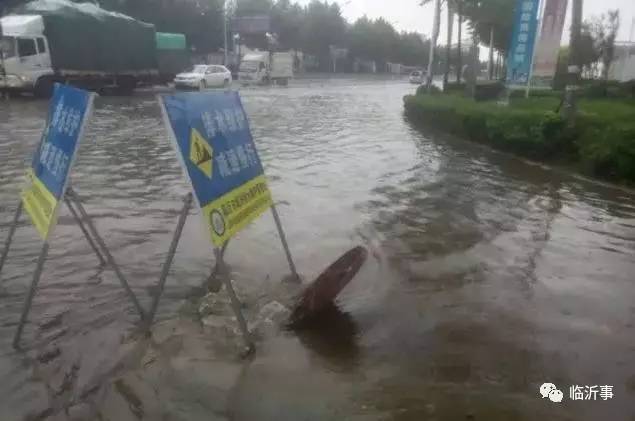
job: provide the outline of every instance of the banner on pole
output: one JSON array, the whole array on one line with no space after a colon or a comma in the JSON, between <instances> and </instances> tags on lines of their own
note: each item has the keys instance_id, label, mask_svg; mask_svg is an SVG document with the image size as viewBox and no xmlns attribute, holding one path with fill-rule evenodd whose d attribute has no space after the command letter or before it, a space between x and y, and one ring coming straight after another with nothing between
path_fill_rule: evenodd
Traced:
<instances>
[{"instance_id":1,"label":"banner on pole","mask_svg":"<svg viewBox=\"0 0 635 421\"><path fill-rule=\"evenodd\" d=\"M538 87L551 87L556 71L559 51L564 25L568 0L546 0L542 21L542 25L534 59L534 67L532 84L534 84Z\"/></svg>"},{"instance_id":2,"label":"banner on pole","mask_svg":"<svg viewBox=\"0 0 635 421\"><path fill-rule=\"evenodd\" d=\"M69 176L86 123L90 117L94 95L88 92L65 85L55 84L53 96L50 102L47 122L37 150L33 158L31 166L27 171L27 183L21 194L23 205L31 220L43 240L47 240L55 227L59 205L63 199L67 185Z\"/></svg>"},{"instance_id":3,"label":"banner on pole","mask_svg":"<svg viewBox=\"0 0 635 421\"><path fill-rule=\"evenodd\" d=\"M273 203L271 194L267 184L262 165L254 144L246 115L237 92L212 92L208 93L182 93L160 96L163 110L165 123L182 166L189 179L202 212L205 224L208 228L212 243L216 246L221 246L233 236L268 209Z\"/></svg>"},{"instance_id":4,"label":"banner on pole","mask_svg":"<svg viewBox=\"0 0 635 421\"><path fill-rule=\"evenodd\" d=\"M515 13L514 24L508 57L507 82L507 86L523 86L527 85L530 76L537 28L537 18L539 6L539 0L517 0Z\"/></svg>"}]
</instances>

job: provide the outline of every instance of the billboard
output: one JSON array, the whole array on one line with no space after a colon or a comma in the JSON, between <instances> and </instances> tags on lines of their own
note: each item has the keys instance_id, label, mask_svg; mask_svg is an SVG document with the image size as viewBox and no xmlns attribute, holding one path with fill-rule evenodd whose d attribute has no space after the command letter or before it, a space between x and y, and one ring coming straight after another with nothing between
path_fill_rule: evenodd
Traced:
<instances>
[{"instance_id":1,"label":"billboard","mask_svg":"<svg viewBox=\"0 0 635 421\"><path fill-rule=\"evenodd\" d=\"M518 0L515 11L514 24L507 64L507 85L512 86L523 86L527 84L530 76L537 28L537 18L539 6L539 0Z\"/></svg>"},{"instance_id":2,"label":"billboard","mask_svg":"<svg viewBox=\"0 0 635 421\"><path fill-rule=\"evenodd\" d=\"M533 83L539 86L550 86L556 72L559 51L564 25L568 0L546 0L543 15L542 24L534 58Z\"/></svg>"},{"instance_id":3,"label":"billboard","mask_svg":"<svg viewBox=\"0 0 635 421\"><path fill-rule=\"evenodd\" d=\"M259 34L263 34L271 31L270 16L245 16L243 17L236 17L232 19L231 24L232 33L238 33L242 35Z\"/></svg>"}]
</instances>

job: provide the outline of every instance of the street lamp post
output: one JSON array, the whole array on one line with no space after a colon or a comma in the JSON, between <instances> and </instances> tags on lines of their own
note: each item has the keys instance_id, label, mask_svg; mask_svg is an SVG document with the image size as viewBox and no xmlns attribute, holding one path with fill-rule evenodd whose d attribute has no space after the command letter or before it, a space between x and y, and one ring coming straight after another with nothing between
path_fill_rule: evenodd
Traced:
<instances>
[{"instance_id":1,"label":"street lamp post","mask_svg":"<svg viewBox=\"0 0 635 421\"><path fill-rule=\"evenodd\" d=\"M227 26L227 0L224 0L223 5L223 16L224 46L224 65L227 66L228 58L228 47Z\"/></svg>"},{"instance_id":2,"label":"street lamp post","mask_svg":"<svg viewBox=\"0 0 635 421\"><path fill-rule=\"evenodd\" d=\"M430 42L430 46L428 68L427 81L426 86L428 91L430 91L432 85L433 77L433 66L434 62L435 52L436 43L438 38L440 23L440 0L435 0L434 9L434 16L432 36Z\"/></svg>"}]
</instances>

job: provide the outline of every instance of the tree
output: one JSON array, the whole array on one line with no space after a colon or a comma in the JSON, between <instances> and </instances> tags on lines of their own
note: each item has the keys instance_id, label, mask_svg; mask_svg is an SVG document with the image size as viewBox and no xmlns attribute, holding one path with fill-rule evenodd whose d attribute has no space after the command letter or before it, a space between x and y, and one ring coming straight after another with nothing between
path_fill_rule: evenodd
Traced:
<instances>
[{"instance_id":1,"label":"tree","mask_svg":"<svg viewBox=\"0 0 635 421\"><path fill-rule=\"evenodd\" d=\"M300 35L303 50L308 53L317 56L321 68L325 70L329 67L331 46L342 46L345 42L345 37L347 29L347 24L341 14L340 6L336 3L330 4L316 0L312 0L307 7L305 13L305 18Z\"/></svg>"},{"instance_id":2,"label":"tree","mask_svg":"<svg viewBox=\"0 0 635 421\"><path fill-rule=\"evenodd\" d=\"M235 12L236 16L248 16L269 15L273 7L273 3L272 0L240 0L236 2L236 8Z\"/></svg>"},{"instance_id":3,"label":"tree","mask_svg":"<svg viewBox=\"0 0 635 421\"><path fill-rule=\"evenodd\" d=\"M445 63L444 70L443 83L444 89L447 85L449 80L449 76L451 67L451 58L452 40L453 30L454 14L453 9L455 6L451 0L447 0L447 29L446 48Z\"/></svg>"},{"instance_id":4,"label":"tree","mask_svg":"<svg viewBox=\"0 0 635 421\"><path fill-rule=\"evenodd\" d=\"M305 18L305 13L303 8L297 4L293 4L288 0L279 0L271 10L271 24L273 32L277 34L280 48L284 50L289 49L294 49L299 50L302 46L301 37L302 29Z\"/></svg>"},{"instance_id":5,"label":"tree","mask_svg":"<svg viewBox=\"0 0 635 421\"><path fill-rule=\"evenodd\" d=\"M590 25L590 31L595 43L595 47L599 53L602 65L602 79L608 80L610 66L614 58L615 48L615 39L620 26L619 11L618 9L610 10L605 14L591 20Z\"/></svg>"}]
</instances>

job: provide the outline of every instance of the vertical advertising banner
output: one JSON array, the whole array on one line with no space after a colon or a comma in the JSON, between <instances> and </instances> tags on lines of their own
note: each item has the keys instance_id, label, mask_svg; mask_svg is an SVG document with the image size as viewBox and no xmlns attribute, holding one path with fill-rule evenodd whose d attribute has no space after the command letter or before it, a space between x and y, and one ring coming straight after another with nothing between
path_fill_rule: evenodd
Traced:
<instances>
[{"instance_id":1,"label":"vertical advertising banner","mask_svg":"<svg viewBox=\"0 0 635 421\"><path fill-rule=\"evenodd\" d=\"M546 0L542 22L542 25L534 59L534 70L532 83L539 87L550 87L555 76L557 66L558 56L564 25L568 0Z\"/></svg>"},{"instance_id":2,"label":"vertical advertising banner","mask_svg":"<svg viewBox=\"0 0 635 421\"><path fill-rule=\"evenodd\" d=\"M208 228L212 243L216 246L221 246L233 236L273 205L272 198L241 101L237 92L209 93L183 93L161 96L165 120L178 156L191 183L195 195L201 208L205 224Z\"/></svg>"},{"instance_id":3,"label":"vertical advertising banner","mask_svg":"<svg viewBox=\"0 0 635 421\"><path fill-rule=\"evenodd\" d=\"M531 71L532 62L537 28L537 18L539 6L539 0L518 0L516 6L513 31L508 58L507 73L507 86L524 86L528 83Z\"/></svg>"},{"instance_id":4,"label":"vertical advertising banner","mask_svg":"<svg viewBox=\"0 0 635 421\"><path fill-rule=\"evenodd\" d=\"M93 95L88 92L68 86L56 84L53 96L50 102L47 122L38 149L33 158L31 166L27 172L27 184L21 194L23 205L31 220L43 240L47 240L55 225L59 205L64 196L69 176L79 144L83 135L84 128L92 110Z\"/></svg>"}]
</instances>

